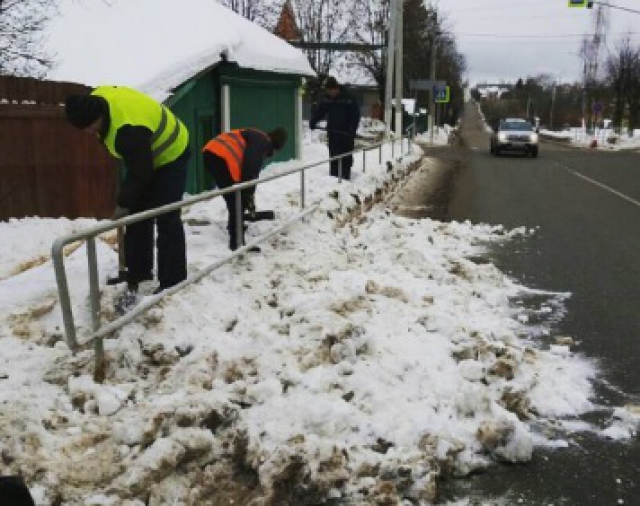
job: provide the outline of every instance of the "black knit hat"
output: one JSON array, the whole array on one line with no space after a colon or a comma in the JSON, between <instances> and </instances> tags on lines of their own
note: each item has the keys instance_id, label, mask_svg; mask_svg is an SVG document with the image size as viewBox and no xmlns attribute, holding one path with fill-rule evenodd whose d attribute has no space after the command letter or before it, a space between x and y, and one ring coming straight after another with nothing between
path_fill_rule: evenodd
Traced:
<instances>
[{"instance_id":1,"label":"black knit hat","mask_svg":"<svg viewBox=\"0 0 640 506\"><path fill-rule=\"evenodd\" d=\"M103 98L92 95L74 95L68 96L65 102L65 109L66 115L70 123L77 128L83 129L94 123L104 113Z\"/></svg>"},{"instance_id":2,"label":"black knit hat","mask_svg":"<svg viewBox=\"0 0 640 506\"><path fill-rule=\"evenodd\" d=\"M267 133L271 141L273 149L276 151L278 151L282 149L286 143L287 139L287 133L285 129L281 127L279 127Z\"/></svg>"},{"instance_id":3,"label":"black knit hat","mask_svg":"<svg viewBox=\"0 0 640 506\"><path fill-rule=\"evenodd\" d=\"M325 82L325 86L324 86L326 89L339 88L339 84L337 80L333 77L328 77Z\"/></svg>"},{"instance_id":4,"label":"black knit hat","mask_svg":"<svg viewBox=\"0 0 640 506\"><path fill-rule=\"evenodd\" d=\"M0 476L0 506L35 506L35 503L26 485L21 477L15 476Z\"/></svg>"}]
</instances>

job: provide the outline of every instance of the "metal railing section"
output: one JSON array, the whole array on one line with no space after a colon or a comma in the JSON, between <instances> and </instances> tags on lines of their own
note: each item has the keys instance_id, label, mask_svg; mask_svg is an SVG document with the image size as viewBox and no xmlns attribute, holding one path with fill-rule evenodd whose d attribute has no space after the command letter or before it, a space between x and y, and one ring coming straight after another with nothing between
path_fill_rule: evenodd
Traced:
<instances>
[{"instance_id":1,"label":"metal railing section","mask_svg":"<svg viewBox=\"0 0 640 506\"><path fill-rule=\"evenodd\" d=\"M398 139L402 151L403 138L393 138L334 157L287 170L274 175L243 183L237 184L222 190L213 190L189 197L177 202L122 218L118 220L108 221L76 233L58 238L52 245L52 258L58 290L64 326L66 343L74 353L81 347L93 343L96 353L96 360L99 362L104 353L102 339L120 329L157 304L163 299L200 280L218 268L308 216L318 209L318 204L306 210L306 201L305 172L310 169L339 159L339 182L342 183L342 158L363 151L363 172L366 172L366 152L379 148L379 164L382 164L382 147L391 141L392 154L395 158L395 144ZM240 192L245 189L293 174L300 172L300 206L303 211L286 222L238 249L228 256L190 275L182 282L155 295L146 297L128 313L102 326L100 320L100 292L96 244L96 239L100 234L186 207L232 192L236 192L236 204L240 206ZM64 246L84 239L87 244L87 253L92 334L81 344L78 343L77 335L64 259ZM407 138L407 153L412 143Z\"/></svg>"}]
</instances>

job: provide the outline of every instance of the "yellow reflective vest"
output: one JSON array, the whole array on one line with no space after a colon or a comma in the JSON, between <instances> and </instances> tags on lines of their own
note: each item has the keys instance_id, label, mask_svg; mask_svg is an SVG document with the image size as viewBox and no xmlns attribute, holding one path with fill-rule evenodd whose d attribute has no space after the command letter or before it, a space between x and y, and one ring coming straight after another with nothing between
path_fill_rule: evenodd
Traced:
<instances>
[{"instance_id":1,"label":"yellow reflective vest","mask_svg":"<svg viewBox=\"0 0 640 506\"><path fill-rule=\"evenodd\" d=\"M111 154L118 159L122 158L115 148L116 135L119 128L126 125L146 127L153 132L152 143L153 164L155 169L174 161L183 153L189 143L188 130L170 110L150 97L136 90L127 87L117 86L102 86L95 89L92 93L105 99L108 104L110 116L110 124L104 140L105 145Z\"/></svg>"}]
</instances>

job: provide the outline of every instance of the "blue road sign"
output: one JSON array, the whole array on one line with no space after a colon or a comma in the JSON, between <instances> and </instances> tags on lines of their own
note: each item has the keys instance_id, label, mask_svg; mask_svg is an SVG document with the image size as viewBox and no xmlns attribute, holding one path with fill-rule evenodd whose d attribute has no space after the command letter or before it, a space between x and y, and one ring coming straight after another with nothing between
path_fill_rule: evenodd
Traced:
<instances>
[{"instance_id":1,"label":"blue road sign","mask_svg":"<svg viewBox=\"0 0 640 506\"><path fill-rule=\"evenodd\" d=\"M434 97L434 101L437 103L448 103L450 96L450 89L448 85L443 87L434 87L433 91Z\"/></svg>"}]
</instances>

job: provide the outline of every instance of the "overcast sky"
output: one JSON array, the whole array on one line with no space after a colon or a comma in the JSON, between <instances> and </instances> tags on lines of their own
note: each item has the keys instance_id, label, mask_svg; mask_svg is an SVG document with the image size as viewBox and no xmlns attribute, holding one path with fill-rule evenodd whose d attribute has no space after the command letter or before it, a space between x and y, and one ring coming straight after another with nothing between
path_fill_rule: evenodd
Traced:
<instances>
[{"instance_id":1,"label":"overcast sky","mask_svg":"<svg viewBox=\"0 0 640 506\"><path fill-rule=\"evenodd\" d=\"M546 72L563 81L581 81L582 64L577 53L584 34L593 33L596 8L592 9L568 8L568 0L433 0L447 20L445 24L455 35L461 52L467 59L468 69L467 76L472 84L489 81L513 81ZM606 44L611 49L626 33L633 33L632 40L640 45L640 15L616 9L609 8L609 33ZM640 0L611 0L610 4L640 11Z\"/></svg>"}]
</instances>

